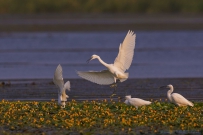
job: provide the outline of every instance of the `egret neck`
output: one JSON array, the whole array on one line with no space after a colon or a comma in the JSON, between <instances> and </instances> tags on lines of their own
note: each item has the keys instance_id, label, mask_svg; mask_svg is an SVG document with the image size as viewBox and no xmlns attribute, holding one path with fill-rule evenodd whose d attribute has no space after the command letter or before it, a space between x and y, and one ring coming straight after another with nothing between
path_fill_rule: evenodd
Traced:
<instances>
[{"instance_id":1,"label":"egret neck","mask_svg":"<svg viewBox=\"0 0 203 135\"><path fill-rule=\"evenodd\" d=\"M170 90L168 90L167 95L168 99L172 102L171 94L173 91L173 87L170 87Z\"/></svg>"},{"instance_id":2,"label":"egret neck","mask_svg":"<svg viewBox=\"0 0 203 135\"><path fill-rule=\"evenodd\" d=\"M101 64L108 68L109 66L109 64L105 63L98 55L97 58Z\"/></svg>"},{"instance_id":3,"label":"egret neck","mask_svg":"<svg viewBox=\"0 0 203 135\"><path fill-rule=\"evenodd\" d=\"M125 96L126 100L130 100L131 98L130 94L129 96Z\"/></svg>"}]
</instances>

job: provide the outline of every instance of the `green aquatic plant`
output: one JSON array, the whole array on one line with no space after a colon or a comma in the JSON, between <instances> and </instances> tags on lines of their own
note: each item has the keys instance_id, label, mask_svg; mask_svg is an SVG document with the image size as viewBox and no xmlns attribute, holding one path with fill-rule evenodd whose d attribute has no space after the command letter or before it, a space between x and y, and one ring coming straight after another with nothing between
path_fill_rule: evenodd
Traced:
<instances>
[{"instance_id":1,"label":"green aquatic plant","mask_svg":"<svg viewBox=\"0 0 203 135\"><path fill-rule=\"evenodd\" d=\"M203 127L203 103L194 103L194 107L178 107L172 104L164 102L154 101L151 105L147 106L143 106L137 109L133 106L129 106L120 101L116 102L113 100L109 101L105 100L99 101L86 101L78 102L74 100L67 102L66 108L60 108L55 101L45 102L23 102L19 101L15 102L10 102L3 99L0 103L0 128L10 131L22 131L28 129L52 129L68 131L75 132L82 132L80 133L89 132L91 133L99 131L103 132L104 134L110 132L117 133L123 132L127 133L136 132L136 133L147 132L156 133L156 132L176 130L196 131L200 132Z\"/></svg>"}]
</instances>

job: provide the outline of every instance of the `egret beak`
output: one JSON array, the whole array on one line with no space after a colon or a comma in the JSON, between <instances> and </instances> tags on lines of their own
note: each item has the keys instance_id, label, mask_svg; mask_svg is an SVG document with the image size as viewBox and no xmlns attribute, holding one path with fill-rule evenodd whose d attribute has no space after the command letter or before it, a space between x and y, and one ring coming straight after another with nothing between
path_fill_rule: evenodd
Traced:
<instances>
[{"instance_id":1,"label":"egret beak","mask_svg":"<svg viewBox=\"0 0 203 135\"><path fill-rule=\"evenodd\" d=\"M89 63L92 59L92 57L85 62Z\"/></svg>"}]
</instances>

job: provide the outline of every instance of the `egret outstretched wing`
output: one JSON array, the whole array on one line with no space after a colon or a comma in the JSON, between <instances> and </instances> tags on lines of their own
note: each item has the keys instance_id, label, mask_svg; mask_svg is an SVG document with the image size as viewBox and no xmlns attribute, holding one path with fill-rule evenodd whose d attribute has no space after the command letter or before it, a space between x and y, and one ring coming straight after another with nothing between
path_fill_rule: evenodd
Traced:
<instances>
[{"instance_id":1,"label":"egret outstretched wing","mask_svg":"<svg viewBox=\"0 0 203 135\"><path fill-rule=\"evenodd\" d=\"M60 89L61 91L63 89L64 85L64 83L62 73L62 68L60 64L59 64L56 69L53 80L54 84L57 85Z\"/></svg>"},{"instance_id":2,"label":"egret outstretched wing","mask_svg":"<svg viewBox=\"0 0 203 135\"><path fill-rule=\"evenodd\" d=\"M70 81L67 81L64 86L64 88L69 90L70 91L71 86L70 85Z\"/></svg>"},{"instance_id":3,"label":"egret outstretched wing","mask_svg":"<svg viewBox=\"0 0 203 135\"><path fill-rule=\"evenodd\" d=\"M135 45L135 41L136 35L135 36L134 32L130 31L129 30L122 44L120 44L119 48L119 52L117 57L116 58L114 62L114 66L115 66L124 72L128 69L129 69L130 66L132 62L133 58Z\"/></svg>"},{"instance_id":4,"label":"egret outstretched wing","mask_svg":"<svg viewBox=\"0 0 203 135\"><path fill-rule=\"evenodd\" d=\"M96 83L102 85L108 85L114 83L114 79L111 73L109 72L111 71L105 70L101 71L86 71L88 72L84 71L78 71L77 74L81 77L94 83Z\"/></svg>"}]
</instances>

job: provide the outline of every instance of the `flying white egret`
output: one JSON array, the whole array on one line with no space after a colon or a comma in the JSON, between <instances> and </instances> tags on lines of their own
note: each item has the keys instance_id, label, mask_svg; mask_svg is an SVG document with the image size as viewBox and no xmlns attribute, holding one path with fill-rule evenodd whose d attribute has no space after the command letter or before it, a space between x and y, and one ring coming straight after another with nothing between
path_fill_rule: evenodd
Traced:
<instances>
[{"instance_id":1,"label":"flying white egret","mask_svg":"<svg viewBox=\"0 0 203 135\"><path fill-rule=\"evenodd\" d=\"M177 93L172 93L174 89L172 85L170 84L166 86L162 86L161 88L168 88L171 90L168 90L167 95L168 99L170 102L175 104L179 106L185 106L189 105L190 106L194 106L194 104L193 103L189 101L181 95Z\"/></svg>"},{"instance_id":2,"label":"flying white egret","mask_svg":"<svg viewBox=\"0 0 203 135\"><path fill-rule=\"evenodd\" d=\"M66 102L68 97L70 96L66 95L66 90L67 88L70 92L70 83L68 80L64 85L64 82L62 74L62 68L60 64L59 64L56 69L53 80L54 84L59 87L58 94L58 104L62 106L62 108L65 108L66 103L64 102Z\"/></svg>"},{"instance_id":3,"label":"flying white egret","mask_svg":"<svg viewBox=\"0 0 203 135\"><path fill-rule=\"evenodd\" d=\"M139 106L150 105L151 103L152 102L148 101L138 98L131 98L131 95L127 95L129 96L125 96L126 99L124 103L128 105L132 105L136 107L137 109Z\"/></svg>"},{"instance_id":4,"label":"flying white egret","mask_svg":"<svg viewBox=\"0 0 203 135\"><path fill-rule=\"evenodd\" d=\"M127 70L128 70L132 62L134 53L135 44L135 40L136 36L133 31L131 31L129 30L122 44L120 44L119 48L119 52L114 62L114 64L108 64L103 61L98 55L92 55L90 59L86 62L88 62L94 59L98 59L101 64L107 68L107 70L99 71L78 71L77 74L81 77L94 83L96 83L102 85L108 85L113 83L117 84L116 83L118 79L121 83L122 82L128 79L129 74L124 72Z\"/></svg>"}]
</instances>

